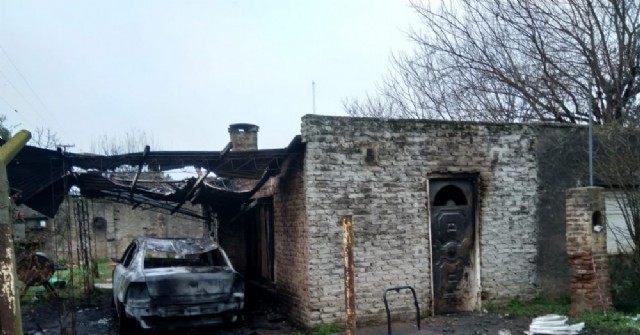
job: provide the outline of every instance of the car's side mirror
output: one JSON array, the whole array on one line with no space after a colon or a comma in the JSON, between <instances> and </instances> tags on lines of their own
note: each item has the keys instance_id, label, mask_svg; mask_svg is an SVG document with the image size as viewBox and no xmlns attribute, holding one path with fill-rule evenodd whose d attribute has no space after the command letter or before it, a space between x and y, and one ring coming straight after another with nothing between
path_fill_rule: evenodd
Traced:
<instances>
[{"instance_id":1,"label":"car's side mirror","mask_svg":"<svg viewBox=\"0 0 640 335\"><path fill-rule=\"evenodd\" d=\"M121 263L121 259L119 258L112 257L110 258L112 262L119 263L117 264Z\"/></svg>"}]
</instances>

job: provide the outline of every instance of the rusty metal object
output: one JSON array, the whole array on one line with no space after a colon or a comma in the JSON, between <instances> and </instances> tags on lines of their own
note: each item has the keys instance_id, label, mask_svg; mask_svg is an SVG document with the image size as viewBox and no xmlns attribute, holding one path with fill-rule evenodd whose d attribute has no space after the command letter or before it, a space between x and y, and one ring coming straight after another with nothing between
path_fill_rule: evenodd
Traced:
<instances>
[{"instance_id":1,"label":"rusty metal object","mask_svg":"<svg viewBox=\"0 0 640 335\"><path fill-rule=\"evenodd\" d=\"M28 131L22 130L6 142L0 149L0 329L2 335L23 335L20 302L15 291L17 286L14 249L12 237L12 217L10 210L9 187L6 166L18 153L25 145L32 136Z\"/></svg>"},{"instance_id":2,"label":"rusty metal object","mask_svg":"<svg viewBox=\"0 0 640 335\"><path fill-rule=\"evenodd\" d=\"M408 289L412 292L414 300L414 304L416 309L416 322L418 330L422 329L421 328L420 321L420 309L415 290L410 286L398 286L400 287L395 287L385 290L383 297L387 318L388 334L392 335L390 310L389 309L387 297L387 293L391 291L399 292L403 289Z\"/></svg>"},{"instance_id":3,"label":"rusty metal object","mask_svg":"<svg viewBox=\"0 0 640 335\"><path fill-rule=\"evenodd\" d=\"M55 270L55 261L43 252L36 252L34 253L30 253L19 258L17 262L17 275L19 280L25 284L25 285L20 294L21 299L25 295L29 288L33 286L40 285L44 286L49 295L56 297L57 295L55 291L49 282Z\"/></svg>"},{"instance_id":4,"label":"rusty metal object","mask_svg":"<svg viewBox=\"0 0 640 335\"><path fill-rule=\"evenodd\" d=\"M354 264L353 241L353 230L352 215L346 215L342 217L344 256L344 270L345 274L344 278L346 315L346 321L345 334L350 335L355 334L356 324L355 288L354 279Z\"/></svg>"}]
</instances>

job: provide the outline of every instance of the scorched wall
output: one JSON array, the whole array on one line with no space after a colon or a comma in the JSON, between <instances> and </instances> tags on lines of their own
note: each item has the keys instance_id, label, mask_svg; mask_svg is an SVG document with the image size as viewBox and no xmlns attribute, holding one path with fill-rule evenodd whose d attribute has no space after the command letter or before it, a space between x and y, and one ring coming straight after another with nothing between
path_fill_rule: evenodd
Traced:
<instances>
[{"instance_id":1,"label":"scorched wall","mask_svg":"<svg viewBox=\"0 0 640 335\"><path fill-rule=\"evenodd\" d=\"M537 239L536 211L538 180L536 156L536 140L538 132L534 127L516 124L468 123L423 120L393 120L306 115L302 120L302 138L306 145L304 168L305 201L309 251L308 261L310 324L340 322L345 313L344 300L341 215L353 214L355 242L356 278L355 285L358 321L379 320L384 317L383 291L391 286L410 285L416 289L423 312L431 311L430 222L427 191L429 178L440 175L478 174L478 206L476 212L477 237L476 258L480 288L477 293L485 301L503 301L515 295L530 297L537 293L535 284ZM396 311L413 309L404 296L399 295L399 299L392 303Z\"/></svg>"}]
</instances>

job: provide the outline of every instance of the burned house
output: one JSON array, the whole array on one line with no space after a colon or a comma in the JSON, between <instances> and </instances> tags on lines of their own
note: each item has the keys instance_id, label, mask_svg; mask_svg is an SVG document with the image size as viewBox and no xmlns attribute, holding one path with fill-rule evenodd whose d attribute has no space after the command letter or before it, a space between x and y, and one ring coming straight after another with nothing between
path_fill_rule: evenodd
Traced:
<instances>
[{"instance_id":1,"label":"burned house","mask_svg":"<svg viewBox=\"0 0 640 335\"><path fill-rule=\"evenodd\" d=\"M201 212L189 214L206 222L238 271L247 277L247 282L274 293L278 303L290 320L302 325L341 322L345 317L345 297L342 217L352 217L356 315L361 322L381 320L385 314L382 292L391 287L408 285L415 288L423 314L481 310L488 302L504 302L514 297L532 297L541 293L554 296L567 295L570 277L565 240L565 190L584 184L585 138L582 127L552 124L515 124L421 120L397 120L309 115L302 117L301 133L284 149L257 150L257 126L237 123L229 128L232 144L220 152L149 152L108 157L46 154L51 158L41 167L53 176L60 158L65 164L103 171L119 164L149 165L160 171L181 166L201 167L228 181L224 187L207 183L206 175L187 181L170 192L158 193L133 181L116 183L96 174L73 175L59 173L65 178L74 178L84 196L124 201L136 207L153 206L174 213L185 213L184 203L202 207ZM54 198L53 208L61 203L64 189L58 179L48 179L47 187L38 187L38 192L21 189L24 200L47 213L53 211L34 200ZM394 311L411 315L413 306L401 292L390 299Z\"/></svg>"},{"instance_id":2,"label":"burned house","mask_svg":"<svg viewBox=\"0 0 640 335\"><path fill-rule=\"evenodd\" d=\"M480 310L487 302L504 302L516 296L531 297L541 293L556 296L568 294L569 270L566 261L564 203L566 189L584 182L581 166L586 159L581 127L550 124L511 124L422 120L396 120L308 115L302 118L301 140L284 162L278 175L271 178L252 198L252 202L230 220L221 220L221 244L235 256L240 271L273 286L292 320L303 325L338 322L345 318L345 297L342 216L351 214L354 228L355 278L355 299L358 321L380 320L385 314L382 294L387 288L402 285L413 286L425 314ZM413 305L401 295L394 301L396 310L412 311Z\"/></svg>"}]
</instances>

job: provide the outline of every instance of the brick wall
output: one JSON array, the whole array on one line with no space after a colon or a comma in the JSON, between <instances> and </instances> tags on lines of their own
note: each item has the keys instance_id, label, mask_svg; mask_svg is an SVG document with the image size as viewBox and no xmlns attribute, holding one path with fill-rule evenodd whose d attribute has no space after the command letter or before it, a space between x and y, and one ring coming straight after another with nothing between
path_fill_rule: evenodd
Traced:
<instances>
[{"instance_id":1,"label":"brick wall","mask_svg":"<svg viewBox=\"0 0 640 335\"><path fill-rule=\"evenodd\" d=\"M290 321L303 326L310 326L308 281L308 267L309 259L308 230L306 218L305 190L303 160L304 154L301 152L290 155L283 163L280 174L269 179L254 195L252 199L269 198L273 199L275 282L278 298L277 304ZM236 267L239 271L250 271L247 267L251 262L248 258L247 251L246 229L255 229L251 222L256 220L256 215L246 215L230 224L222 222L221 229L221 243L235 261ZM234 187L239 190L252 190L256 184L257 180L237 179L233 181Z\"/></svg>"},{"instance_id":2,"label":"brick wall","mask_svg":"<svg viewBox=\"0 0 640 335\"><path fill-rule=\"evenodd\" d=\"M356 276L355 288L358 320L362 322L384 318L383 291L391 286L410 285L417 290L422 308L427 313L431 307L429 214L427 206L428 177L436 175L471 173L479 175L479 206L477 213L479 252L473 261L481 264L480 275L483 299L494 301L504 301L515 295L530 297L537 292L534 285L536 248L536 192L538 185L535 154L535 130L527 125L351 118L308 115L302 119L302 136L306 146L304 177L309 246L309 280L311 323L341 322L344 312L342 242L340 217L345 214L353 214L355 240ZM400 295L393 308L402 311L401 304L408 311L413 309L406 295ZM374 164L367 160L367 149L372 149L376 156Z\"/></svg>"},{"instance_id":3,"label":"brick wall","mask_svg":"<svg viewBox=\"0 0 640 335\"><path fill-rule=\"evenodd\" d=\"M310 258L309 229L305 213L306 207L304 192L305 182L302 155L294 154L287 159L273 187L275 251L275 280L281 307L290 320L298 324L308 326L312 323L309 313L309 265Z\"/></svg>"},{"instance_id":4,"label":"brick wall","mask_svg":"<svg viewBox=\"0 0 640 335\"><path fill-rule=\"evenodd\" d=\"M606 237L607 233L604 220L605 215L605 203L603 189L598 187L571 188L567 193L566 204L567 255L571 271L570 291L571 301L570 314L575 316L584 312L602 311L611 307L610 283L608 270ZM600 229L594 229L598 224Z\"/></svg>"}]
</instances>

